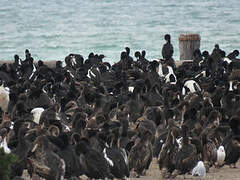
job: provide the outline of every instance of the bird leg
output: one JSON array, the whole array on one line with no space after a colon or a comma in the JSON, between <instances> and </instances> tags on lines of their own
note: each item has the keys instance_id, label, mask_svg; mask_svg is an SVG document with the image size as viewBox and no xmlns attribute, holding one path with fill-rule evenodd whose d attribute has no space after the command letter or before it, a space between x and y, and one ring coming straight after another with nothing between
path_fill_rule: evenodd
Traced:
<instances>
[{"instance_id":1,"label":"bird leg","mask_svg":"<svg viewBox=\"0 0 240 180\"><path fill-rule=\"evenodd\" d=\"M161 169L162 178L167 178L168 176L168 172L167 167L166 169L165 167Z\"/></svg>"},{"instance_id":2,"label":"bird leg","mask_svg":"<svg viewBox=\"0 0 240 180\"><path fill-rule=\"evenodd\" d=\"M6 121L5 120L5 112L2 112L2 122Z\"/></svg>"},{"instance_id":3,"label":"bird leg","mask_svg":"<svg viewBox=\"0 0 240 180\"><path fill-rule=\"evenodd\" d=\"M181 173L180 172L179 170L174 170L172 173L171 178L174 178ZM185 180L185 175L184 178Z\"/></svg>"},{"instance_id":4,"label":"bird leg","mask_svg":"<svg viewBox=\"0 0 240 180\"><path fill-rule=\"evenodd\" d=\"M141 174L142 176L146 176L146 172L147 170L145 168Z\"/></svg>"},{"instance_id":5,"label":"bird leg","mask_svg":"<svg viewBox=\"0 0 240 180\"><path fill-rule=\"evenodd\" d=\"M10 120L7 114L5 113L7 112L2 112L2 121L0 125L1 128L4 123L5 122L9 120Z\"/></svg>"},{"instance_id":6,"label":"bird leg","mask_svg":"<svg viewBox=\"0 0 240 180\"><path fill-rule=\"evenodd\" d=\"M141 176L141 172L134 171L136 172L136 178L140 178Z\"/></svg>"},{"instance_id":7,"label":"bird leg","mask_svg":"<svg viewBox=\"0 0 240 180\"><path fill-rule=\"evenodd\" d=\"M41 179L37 174L33 173L32 178L32 180L40 180Z\"/></svg>"},{"instance_id":8,"label":"bird leg","mask_svg":"<svg viewBox=\"0 0 240 180\"><path fill-rule=\"evenodd\" d=\"M2 120L1 124L2 124L6 121L5 118L5 112L2 112Z\"/></svg>"},{"instance_id":9,"label":"bird leg","mask_svg":"<svg viewBox=\"0 0 240 180\"><path fill-rule=\"evenodd\" d=\"M140 178L140 174L139 174L135 171L133 171L132 174L132 176L136 178Z\"/></svg>"},{"instance_id":10,"label":"bird leg","mask_svg":"<svg viewBox=\"0 0 240 180\"><path fill-rule=\"evenodd\" d=\"M209 165L209 161L205 161L204 163L205 169L206 167L206 172L209 172L210 166Z\"/></svg>"},{"instance_id":11,"label":"bird leg","mask_svg":"<svg viewBox=\"0 0 240 180\"><path fill-rule=\"evenodd\" d=\"M232 163L234 164L230 164L229 167L232 168L237 168L236 163Z\"/></svg>"},{"instance_id":12,"label":"bird leg","mask_svg":"<svg viewBox=\"0 0 240 180\"><path fill-rule=\"evenodd\" d=\"M214 166L217 170L218 169L220 168L220 165L215 163Z\"/></svg>"},{"instance_id":13,"label":"bird leg","mask_svg":"<svg viewBox=\"0 0 240 180\"><path fill-rule=\"evenodd\" d=\"M232 164L234 165L233 168L237 168L236 163Z\"/></svg>"}]
</instances>

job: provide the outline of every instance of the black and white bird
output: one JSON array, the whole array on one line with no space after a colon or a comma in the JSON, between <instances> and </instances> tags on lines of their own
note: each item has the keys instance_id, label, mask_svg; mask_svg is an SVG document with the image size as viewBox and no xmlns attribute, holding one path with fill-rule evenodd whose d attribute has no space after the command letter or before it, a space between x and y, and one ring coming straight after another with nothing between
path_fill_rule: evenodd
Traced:
<instances>
[{"instance_id":1,"label":"black and white bird","mask_svg":"<svg viewBox=\"0 0 240 180\"><path fill-rule=\"evenodd\" d=\"M36 72L36 67L33 62L32 66L33 70L32 68L32 73L29 77L29 79L33 79L31 78L33 77L35 72Z\"/></svg>"},{"instance_id":2,"label":"black and white bird","mask_svg":"<svg viewBox=\"0 0 240 180\"><path fill-rule=\"evenodd\" d=\"M228 91L234 91L238 89L239 85L239 81L237 80L230 80L229 83L229 87Z\"/></svg>"},{"instance_id":3,"label":"black and white bird","mask_svg":"<svg viewBox=\"0 0 240 180\"><path fill-rule=\"evenodd\" d=\"M164 77L166 83L175 84L177 83L177 79L172 67L170 66L163 65L165 66L163 66L160 62L159 65L158 70L157 70L160 77Z\"/></svg>"},{"instance_id":4,"label":"black and white bird","mask_svg":"<svg viewBox=\"0 0 240 180\"><path fill-rule=\"evenodd\" d=\"M110 171L109 162L111 166L112 165L113 165L112 161L108 158L108 161L104 155L91 147L89 142L85 142L84 140L80 140L80 142L76 145L75 150L77 155L79 156L80 162L84 170L84 174L89 178L102 179L107 179L105 178L113 179L113 176Z\"/></svg>"},{"instance_id":5,"label":"black and white bird","mask_svg":"<svg viewBox=\"0 0 240 180\"><path fill-rule=\"evenodd\" d=\"M186 81L185 80L182 90L182 95L184 96L188 94L189 93L193 93L201 91L201 87L200 86L195 80L190 79Z\"/></svg>"},{"instance_id":6,"label":"black and white bird","mask_svg":"<svg viewBox=\"0 0 240 180\"><path fill-rule=\"evenodd\" d=\"M188 128L186 125L182 125L181 130L182 138L180 138L176 140L179 145L179 147L178 151L175 156L174 159L176 163L175 164L175 169L172 173L171 177L174 178L178 175L184 175L192 170L192 169L197 162L198 157L197 156L197 150L195 146L191 143L189 138L187 134L188 134ZM180 143L178 142L179 140L180 142Z\"/></svg>"},{"instance_id":7,"label":"black and white bird","mask_svg":"<svg viewBox=\"0 0 240 180\"><path fill-rule=\"evenodd\" d=\"M123 153L120 148L114 147L110 147L108 148L104 148L103 152L104 156L104 157L107 161L110 167L111 171L111 172L114 176L115 177L119 179L123 179L128 178L130 174L129 175L128 162L124 159L126 159Z\"/></svg>"},{"instance_id":8,"label":"black and white bird","mask_svg":"<svg viewBox=\"0 0 240 180\"><path fill-rule=\"evenodd\" d=\"M166 80L166 82L172 84L176 84L177 83L177 79L172 67L171 66L167 66L168 70L168 74L165 76Z\"/></svg>"},{"instance_id":9,"label":"black and white bird","mask_svg":"<svg viewBox=\"0 0 240 180\"><path fill-rule=\"evenodd\" d=\"M107 161L109 165L111 172L115 178L119 179L123 179L128 178L130 174L128 166L128 162L127 155L125 149L121 148L118 147L119 135L119 128L114 128L113 130L112 128L113 134L111 138L111 146L108 146L107 140L105 143L105 148L103 149L103 153L104 157Z\"/></svg>"}]
</instances>

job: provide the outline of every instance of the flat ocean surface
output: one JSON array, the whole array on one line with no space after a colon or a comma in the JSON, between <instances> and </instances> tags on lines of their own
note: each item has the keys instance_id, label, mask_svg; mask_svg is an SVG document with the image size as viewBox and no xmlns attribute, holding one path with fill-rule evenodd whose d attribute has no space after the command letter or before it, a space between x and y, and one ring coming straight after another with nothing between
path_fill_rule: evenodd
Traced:
<instances>
[{"instance_id":1,"label":"flat ocean surface","mask_svg":"<svg viewBox=\"0 0 240 180\"><path fill-rule=\"evenodd\" d=\"M77 53L82 54L86 59L90 52L101 53L107 57L104 59L113 63L120 59L120 52L128 45L131 49L131 54L133 57L136 50L146 50L146 57L150 60L157 58L161 58L161 50L162 46L165 42L163 37L167 33L171 34L174 48L174 58L179 60L179 49L178 38L181 33L199 33L201 37L201 51L205 50L212 51L215 43L219 44L221 49L225 50L227 54L236 49L240 50L240 0L229 0L227 1L219 0L114 0L9 0L0 0L0 59L5 60L12 60L14 55L17 54L24 59L24 50L29 48L35 60L62 60L70 53Z\"/></svg>"}]
</instances>

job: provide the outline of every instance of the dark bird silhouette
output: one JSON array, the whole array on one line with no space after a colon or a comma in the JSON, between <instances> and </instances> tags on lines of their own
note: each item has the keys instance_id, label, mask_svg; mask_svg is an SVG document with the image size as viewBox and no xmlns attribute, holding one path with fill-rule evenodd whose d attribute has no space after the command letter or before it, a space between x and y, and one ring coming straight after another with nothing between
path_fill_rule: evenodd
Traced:
<instances>
[{"instance_id":1,"label":"dark bird silhouette","mask_svg":"<svg viewBox=\"0 0 240 180\"><path fill-rule=\"evenodd\" d=\"M11 150L13 154L15 154L16 155L18 159L16 163L13 164L11 168L12 168L12 177L17 176L22 176L24 169L28 168L27 167L27 159L28 155L32 148L32 144L26 140L25 140L24 136L27 130L24 126L23 126L19 128L18 133L17 139L18 139L17 143L17 147Z\"/></svg>"},{"instance_id":2,"label":"dark bird silhouette","mask_svg":"<svg viewBox=\"0 0 240 180\"><path fill-rule=\"evenodd\" d=\"M119 128L115 128L115 130L112 130L114 135L112 135L112 138L111 147L108 146L104 148L103 152L105 159L107 159L108 160L111 171L115 178L122 179L123 179L126 177L128 178L130 174L128 166L128 159L125 149L121 148L118 147Z\"/></svg>"},{"instance_id":3,"label":"dark bird silhouette","mask_svg":"<svg viewBox=\"0 0 240 180\"><path fill-rule=\"evenodd\" d=\"M176 154L176 171L175 169L171 176L173 178L174 178L178 175L184 174L182 175L184 175L189 172L193 169L197 162L197 151L196 147L192 144L191 144L188 135L187 137L188 130L187 126L182 125L184 126L181 127L182 133L182 144L180 149Z\"/></svg>"},{"instance_id":4,"label":"dark bird silhouette","mask_svg":"<svg viewBox=\"0 0 240 180\"><path fill-rule=\"evenodd\" d=\"M79 157L81 165L83 166L84 174L90 178L101 179L109 178L112 179L113 177L113 176L110 171L110 167L109 166L107 158L106 160L103 154L93 149L90 145L88 141L87 142L82 140L76 145L75 150L76 152Z\"/></svg>"},{"instance_id":5,"label":"dark bird silhouette","mask_svg":"<svg viewBox=\"0 0 240 180\"><path fill-rule=\"evenodd\" d=\"M136 141L134 145L131 149L129 156L129 169L132 170L132 169L137 173L137 177L139 177L142 175L143 171L147 169L149 166L152 160L152 144L151 146L152 133L148 130L144 128L140 128L138 129L139 133L139 137L140 139Z\"/></svg>"},{"instance_id":6,"label":"dark bird silhouette","mask_svg":"<svg viewBox=\"0 0 240 180\"><path fill-rule=\"evenodd\" d=\"M32 150L33 155L27 159L29 159L30 166L33 168L33 172L47 180L60 180L64 178L65 170L66 165L65 164L64 160L57 155L53 150L49 140L48 140L47 136L43 135L41 135L36 138L34 145L35 144L33 149Z\"/></svg>"},{"instance_id":7,"label":"dark bird silhouette","mask_svg":"<svg viewBox=\"0 0 240 180\"><path fill-rule=\"evenodd\" d=\"M159 154L158 159L159 168L162 174L163 179L164 178L167 178L171 176L171 174L175 169L175 163L176 165L175 158L176 154L178 150L178 146L176 140L177 135L178 137L179 131L176 127L173 127L172 123L174 122L171 120L169 120L169 126L168 133L166 141L162 146L161 150Z\"/></svg>"},{"instance_id":8,"label":"dark bird silhouette","mask_svg":"<svg viewBox=\"0 0 240 180\"><path fill-rule=\"evenodd\" d=\"M228 138L227 142L224 143L225 153L226 153L225 162L224 164L229 165L231 167L236 168L236 164L240 157L240 136L238 135L233 135L232 137Z\"/></svg>"}]
</instances>

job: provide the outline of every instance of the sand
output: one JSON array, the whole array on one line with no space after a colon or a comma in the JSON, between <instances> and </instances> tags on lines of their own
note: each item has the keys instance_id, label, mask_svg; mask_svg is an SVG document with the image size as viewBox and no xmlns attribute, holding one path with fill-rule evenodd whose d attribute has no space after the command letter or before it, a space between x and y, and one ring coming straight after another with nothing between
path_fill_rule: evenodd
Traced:
<instances>
[{"instance_id":1,"label":"sand","mask_svg":"<svg viewBox=\"0 0 240 180\"><path fill-rule=\"evenodd\" d=\"M225 166L219 169L211 168L209 174L208 172L204 180L240 180L240 162L238 162L237 167L239 168L229 168L229 166ZM142 176L139 178L134 178L134 173L131 173L131 178L130 176L129 180L162 180L160 171L158 167L157 160L155 159L154 158L148 171L147 170L146 176ZM193 177L190 175L185 175L185 179L190 180L198 180L201 178L197 177ZM30 180L30 178L27 173L26 171L25 171L23 176L25 180ZM184 179L184 176L182 175L175 177L174 180L180 180ZM39 180L43 178L41 178L34 178L32 179ZM87 179L85 176L81 178L83 179Z\"/></svg>"},{"instance_id":2,"label":"sand","mask_svg":"<svg viewBox=\"0 0 240 180\"><path fill-rule=\"evenodd\" d=\"M234 168L229 168L229 166L225 166L219 169L211 168L209 174L208 172L205 178L207 180L240 180L240 171L238 168L232 169ZM147 172L146 176L142 176L140 179L138 178L130 178L131 180L161 180L161 174L156 159L154 159L149 170ZM201 178L197 177L194 177L190 175L185 175L185 178L190 180L191 179L196 180L194 179L198 180ZM174 180L179 180L184 179L184 176L182 175L175 177ZM239 167L240 169L240 162L238 162L237 167Z\"/></svg>"}]
</instances>

